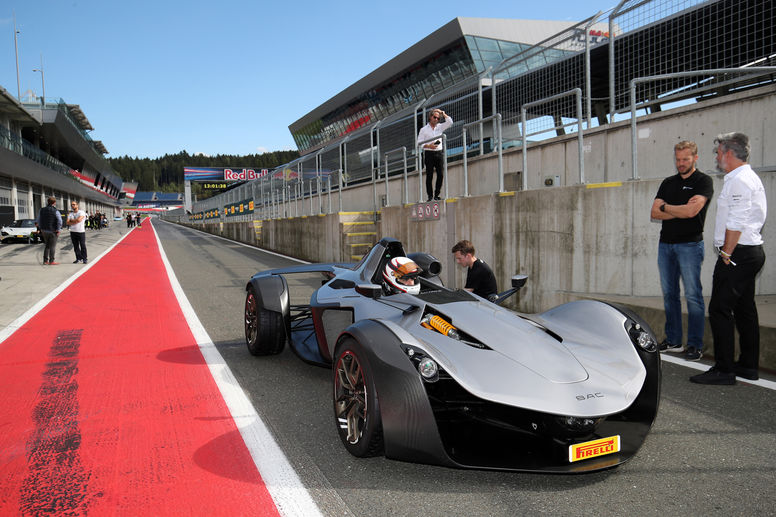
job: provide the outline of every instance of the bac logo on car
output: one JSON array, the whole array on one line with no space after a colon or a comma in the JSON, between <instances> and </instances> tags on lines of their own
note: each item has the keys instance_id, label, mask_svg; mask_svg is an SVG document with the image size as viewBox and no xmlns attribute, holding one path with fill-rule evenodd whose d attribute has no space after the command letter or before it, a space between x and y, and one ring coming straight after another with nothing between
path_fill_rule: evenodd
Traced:
<instances>
[{"instance_id":1,"label":"bac logo on car","mask_svg":"<svg viewBox=\"0 0 776 517\"><path fill-rule=\"evenodd\" d=\"M576 395L576 399L580 401L589 400L587 399L603 398L604 396L602 393L598 392L594 393L592 393L580 395Z\"/></svg>"},{"instance_id":2,"label":"bac logo on car","mask_svg":"<svg viewBox=\"0 0 776 517\"><path fill-rule=\"evenodd\" d=\"M572 462L588 459L613 453L620 451L620 436L616 435L605 438L571 445L569 448L569 461Z\"/></svg>"}]
</instances>

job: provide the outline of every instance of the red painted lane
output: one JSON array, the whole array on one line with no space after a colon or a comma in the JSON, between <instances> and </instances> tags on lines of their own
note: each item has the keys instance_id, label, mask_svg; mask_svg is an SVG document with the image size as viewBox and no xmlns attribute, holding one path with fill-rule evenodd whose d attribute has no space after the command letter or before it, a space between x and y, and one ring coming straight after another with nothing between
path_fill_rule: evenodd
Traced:
<instances>
[{"instance_id":1,"label":"red painted lane","mask_svg":"<svg viewBox=\"0 0 776 517\"><path fill-rule=\"evenodd\" d=\"M0 346L0 515L47 514L135 515L141 512L156 515L279 515L204 361L169 284L150 223L134 231Z\"/></svg>"}]
</instances>

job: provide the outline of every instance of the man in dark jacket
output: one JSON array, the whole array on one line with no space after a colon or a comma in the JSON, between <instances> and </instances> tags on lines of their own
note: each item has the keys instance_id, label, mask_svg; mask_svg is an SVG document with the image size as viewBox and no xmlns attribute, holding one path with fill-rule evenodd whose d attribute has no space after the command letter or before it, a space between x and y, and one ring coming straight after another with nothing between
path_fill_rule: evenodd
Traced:
<instances>
[{"instance_id":1,"label":"man in dark jacket","mask_svg":"<svg viewBox=\"0 0 776 517\"><path fill-rule=\"evenodd\" d=\"M494 275L491 269L486 263L475 256L475 249L472 243L467 240L462 240L455 245L451 250L458 265L467 268L467 275L465 289L479 296L487 299L491 295L497 294L497 283Z\"/></svg>"},{"instance_id":2,"label":"man in dark jacket","mask_svg":"<svg viewBox=\"0 0 776 517\"><path fill-rule=\"evenodd\" d=\"M55 260L55 249L59 233L62 227L62 216L56 208L56 198L52 196L47 198L47 205L40 210L38 220L39 226L42 233L44 244L44 265L59 265Z\"/></svg>"}]
</instances>

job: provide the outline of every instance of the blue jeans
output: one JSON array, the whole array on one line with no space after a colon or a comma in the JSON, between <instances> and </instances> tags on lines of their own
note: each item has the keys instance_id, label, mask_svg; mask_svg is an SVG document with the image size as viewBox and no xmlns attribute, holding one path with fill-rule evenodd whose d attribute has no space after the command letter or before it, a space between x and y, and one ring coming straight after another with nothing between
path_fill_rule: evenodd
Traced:
<instances>
[{"instance_id":1,"label":"blue jeans","mask_svg":"<svg viewBox=\"0 0 776 517\"><path fill-rule=\"evenodd\" d=\"M695 242L671 244L659 242L658 262L666 316L665 331L667 342L674 344L682 344L682 319L679 280L681 278L684 289L688 312L688 328L687 345L702 351L705 320L705 308L700 277L702 263L704 255L704 243L700 242Z\"/></svg>"}]
</instances>

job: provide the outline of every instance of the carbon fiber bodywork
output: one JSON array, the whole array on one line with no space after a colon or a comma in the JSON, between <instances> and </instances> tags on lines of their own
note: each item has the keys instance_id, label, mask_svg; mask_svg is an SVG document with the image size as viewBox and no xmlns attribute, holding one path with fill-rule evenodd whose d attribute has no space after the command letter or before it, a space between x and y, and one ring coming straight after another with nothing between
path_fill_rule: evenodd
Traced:
<instances>
[{"instance_id":1,"label":"carbon fiber bodywork","mask_svg":"<svg viewBox=\"0 0 776 517\"><path fill-rule=\"evenodd\" d=\"M428 254L410 254L427 270L420 295L384 293L377 284L385 261L405 253L398 241L383 238L357 265L320 264L260 272L250 280L262 308L283 314L287 341L304 361L330 367L338 344L347 338L350 349L367 364L377 396L385 456L394 459L456 467L567 473L587 472L613 467L631 458L643 443L657 414L660 392L660 359L653 333L639 317L627 309L593 301L570 302L537 315L517 314L467 292L446 289L439 279L438 262ZM324 274L324 284L313 292L308 306L293 306L288 303L288 285L283 276L311 272ZM432 315L456 331L446 335L426 323ZM421 375L421 363L433 362L436 373ZM588 457L573 457L588 442ZM606 450L597 443L617 443L617 450Z\"/></svg>"}]
</instances>

